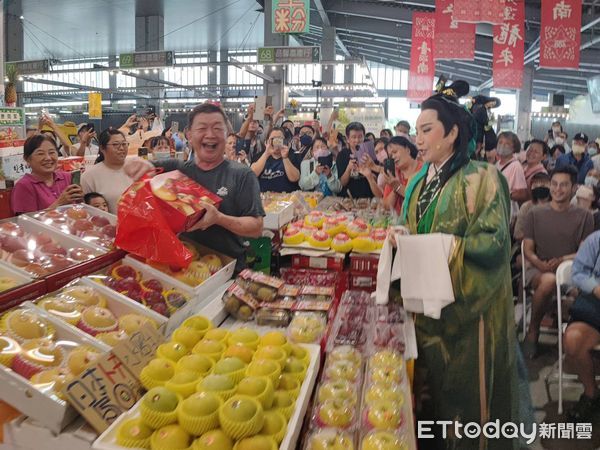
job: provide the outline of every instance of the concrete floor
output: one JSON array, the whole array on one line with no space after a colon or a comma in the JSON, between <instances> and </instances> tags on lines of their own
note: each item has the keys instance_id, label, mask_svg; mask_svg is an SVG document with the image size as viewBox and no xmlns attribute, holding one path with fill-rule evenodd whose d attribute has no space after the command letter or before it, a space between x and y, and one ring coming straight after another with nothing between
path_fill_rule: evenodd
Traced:
<instances>
[{"instance_id":1,"label":"concrete floor","mask_svg":"<svg viewBox=\"0 0 600 450\"><path fill-rule=\"evenodd\" d=\"M558 383L550 384L550 391L551 399L548 399L545 383L546 376L551 373L557 360L557 335L544 335L540 336L540 354L534 361L526 361L529 371L530 389L536 422L557 423L566 422L564 415L558 415ZM600 412L592 420L592 440L570 440L550 439L538 440L529 448L537 450L541 449L564 450L583 450L600 449ZM563 388L563 411L568 411L578 399L582 391L581 385L574 384Z\"/></svg>"}]
</instances>

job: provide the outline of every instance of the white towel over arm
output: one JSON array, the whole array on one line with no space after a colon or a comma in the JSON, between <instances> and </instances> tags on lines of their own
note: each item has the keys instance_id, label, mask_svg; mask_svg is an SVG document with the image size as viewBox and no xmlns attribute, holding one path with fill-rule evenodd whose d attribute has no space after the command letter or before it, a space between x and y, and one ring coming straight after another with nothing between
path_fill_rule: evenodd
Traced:
<instances>
[{"instance_id":1,"label":"white towel over arm","mask_svg":"<svg viewBox=\"0 0 600 450\"><path fill-rule=\"evenodd\" d=\"M392 273L399 269L401 281L401 291L404 307L408 312L422 313L428 317L439 319L443 308L455 301L448 263L453 246L454 236L440 233L431 234L411 235L396 235L398 250L393 266Z\"/></svg>"}]
</instances>

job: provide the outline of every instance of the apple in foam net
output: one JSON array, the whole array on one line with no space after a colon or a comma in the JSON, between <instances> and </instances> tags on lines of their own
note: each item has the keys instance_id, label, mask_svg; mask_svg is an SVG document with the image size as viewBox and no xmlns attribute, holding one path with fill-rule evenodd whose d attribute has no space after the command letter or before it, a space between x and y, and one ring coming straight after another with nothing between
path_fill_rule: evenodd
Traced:
<instances>
[{"instance_id":1,"label":"apple in foam net","mask_svg":"<svg viewBox=\"0 0 600 450\"><path fill-rule=\"evenodd\" d=\"M382 429L397 429L400 425L402 416L401 409L394 401L387 399L382 399L371 402L368 406L366 413L367 422L371 428Z\"/></svg>"},{"instance_id":2,"label":"apple in foam net","mask_svg":"<svg viewBox=\"0 0 600 450\"><path fill-rule=\"evenodd\" d=\"M354 450L353 440L347 433L337 430L329 428L325 428L315 432L309 439L308 444L308 450Z\"/></svg>"},{"instance_id":3,"label":"apple in foam net","mask_svg":"<svg viewBox=\"0 0 600 450\"><path fill-rule=\"evenodd\" d=\"M116 236L116 228L114 225L108 224L109 225L105 225L101 230L103 234L109 238L115 238Z\"/></svg>"},{"instance_id":4,"label":"apple in foam net","mask_svg":"<svg viewBox=\"0 0 600 450\"><path fill-rule=\"evenodd\" d=\"M45 233L40 232L38 233L31 234L26 238L27 244L27 248L31 249L32 248L37 248L42 246L48 244L52 243L52 239Z\"/></svg>"},{"instance_id":5,"label":"apple in foam net","mask_svg":"<svg viewBox=\"0 0 600 450\"><path fill-rule=\"evenodd\" d=\"M10 263L16 266L21 267L27 266L29 264L33 263L36 259L34 253L24 249L20 249L13 252L10 256L8 260Z\"/></svg>"},{"instance_id":6,"label":"apple in foam net","mask_svg":"<svg viewBox=\"0 0 600 450\"><path fill-rule=\"evenodd\" d=\"M4 235L18 237L23 237L25 234L23 230L16 224L12 222L7 222L0 224L0 235Z\"/></svg>"},{"instance_id":7,"label":"apple in foam net","mask_svg":"<svg viewBox=\"0 0 600 450\"><path fill-rule=\"evenodd\" d=\"M194 443L194 450L233 450L233 442L230 437L225 434L222 430L218 429L209 431L198 438Z\"/></svg>"},{"instance_id":8,"label":"apple in foam net","mask_svg":"<svg viewBox=\"0 0 600 450\"><path fill-rule=\"evenodd\" d=\"M86 219L89 215L86 210L82 207L81 207L74 206L66 210L65 214L71 219L75 220L82 219Z\"/></svg>"},{"instance_id":9,"label":"apple in foam net","mask_svg":"<svg viewBox=\"0 0 600 450\"><path fill-rule=\"evenodd\" d=\"M318 401L322 403L327 400L337 398L355 403L358 400L354 386L348 380L339 380L333 380L323 383L318 390Z\"/></svg>"},{"instance_id":10,"label":"apple in foam net","mask_svg":"<svg viewBox=\"0 0 600 450\"><path fill-rule=\"evenodd\" d=\"M0 244L3 250L9 253L13 253L18 250L27 249L27 243L25 239L21 237L17 236L9 235L0 235Z\"/></svg>"},{"instance_id":11,"label":"apple in foam net","mask_svg":"<svg viewBox=\"0 0 600 450\"><path fill-rule=\"evenodd\" d=\"M76 261L85 261L89 259L91 259L95 257L94 253L89 249L83 248L73 248L69 250L68 254L70 258Z\"/></svg>"},{"instance_id":12,"label":"apple in foam net","mask_svg":"<svg viewBox=\"0 0 600 450\"><path fill-rule=\"evenodd\" d=\"M164 289L163 285L162 284L159 280L155 279L146 279L141 282L141 287L145 290L151 291L155 291L161 293Z\"/></svg>"},{"instance_id":13,"label":"apple in foam net","mask_svg":"<svg viewBox=\"0 0 600 450\"><path fill-rule=\"evenodd\" d=\"M96 227L101 228L105 226L110 224L110 222L107 218L100 216L92 216L90 220L92 224Z\"/></svg>"},{"instance_id":14,"label":"apple in foam net","mask_svg":"<svg viewBox=\"0 0 600 450\"><path fill-rule=\"evenodd\" d=\"M63 255L49 255L49 256L42 258L41 261L44 267L50 272L52 272L64 269L74 264L72 260Z\"/></svg>"},{"instance_id":15,"label":"apple in foam net","mask_svg":"<svg viewBox=\"0 0 600 450\"><path fill-rule=\"evenodd\" d=\"M354 409L351 403L338 399L331 399L333 400L328 400L321 404L318 409L318 419L321 424L327 427L332 427L344 429L350 426L353 420Z\"/></svg>"},{"instance_id":16,"label":"apple in foam net","mask_svg":"<svg viewBox=\"0 0 600 450\"><path fill-rule=\"evenodd\" d=\"M97 241L105 238L105 234L99 231L91 229L92 230L86 230L80 233L80 237L87 242L93 242L95 243Z\"/></svg>"},{"instance_id":17,"label":"apple in foam net","mask_svg":"<svg viewBox=\"0 0 600 450\"><path fill-rule=\"evenodd\" d=\"M94 226L92 222L86 219L77 219L79 220L75 220L71 225L71 229L70 227L72 233L77 235L86 231L94 230Z\"/></svg>"},{"instance_id":18,"label":"apple in foam net","mask_svg":"<svg viewBox=\"0 0 600 450\"><path fill-rule=\"evenodd\" d=\"M67 251L61 246L57 244L53 243L49 243L38 248L37 252L42 255L60 255L65 256L67 255Z\"/></svg>"},{"instance_id":19,"label":"apple in foam net","mask_svg":"<svg viewBox=\"0 0 600 450\"><path fill-rule=\"evenodd\" d=\"M395 434L389 431L376 431L365 436L362 441L361 450L408 450L407 444Z\"/></svg>"}]
</instances>

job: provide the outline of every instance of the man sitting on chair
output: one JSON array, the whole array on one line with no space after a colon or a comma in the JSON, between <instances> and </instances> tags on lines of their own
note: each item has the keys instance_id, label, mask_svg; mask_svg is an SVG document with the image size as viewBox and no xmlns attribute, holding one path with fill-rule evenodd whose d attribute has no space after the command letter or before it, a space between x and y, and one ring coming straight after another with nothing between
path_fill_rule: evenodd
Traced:
<instances>
[{"instance_id":1,"label":"man sitting on chair","mask_svg":"<svg viewBox=\"0 0 600 450\"><path fill-rule=\"evenodd\" d=\"M600 397L596 383L592 351L600 342L600 231L595 231L583 243L577 253L572 266L572 283L580 290L580 294L575 301L570 310L570 319L569 324L564 334L564 341L565 354L584 387L584 391L579 400L572 410L567 413L567 417L572 421L583 422L588 421L594 413L600 409Z\"/></svg>"},{"instance_id":2,"label":"man sitting on chair","mask_svg":"<svg viewBox=\"0 0 600 450\"><path fill-rule=\"evenodd\" d=\"M551 300L556 288L555 272L561 262L573 258L581 243L593 231L594 221L590 212L570 204L576 180L577 172L571 165L552 171L550 182L550 193L552 199L550 203L534 207L525 216L523 226L526 267L525 275L526 286L531 286L534 290L532 305L531 322L523 343L523 352L530 360L536 357L540 326L544 316L549 310Z\"/></svg>"}]
</instances>

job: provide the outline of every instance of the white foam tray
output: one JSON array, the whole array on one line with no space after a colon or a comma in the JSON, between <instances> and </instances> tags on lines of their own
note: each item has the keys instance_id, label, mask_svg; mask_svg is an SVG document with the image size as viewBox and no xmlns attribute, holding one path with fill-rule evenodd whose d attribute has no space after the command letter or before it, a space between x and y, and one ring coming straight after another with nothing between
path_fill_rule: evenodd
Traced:
<instances>
[{"instance_id":1,"label":"white foam tray","mask_svg":"<svg viewBox=\"0 0 600 450\"><path fill-rule=\"evenodd\" d=\"M95 282L88 278L84 277L69 284L68 286L79 285L85 285L93 288L105 298L109 310L118 318L127 314L138 314L149 318L155 321L159 327L159 331L164 332L167 322L167 318L137 302L105 286ZM93 337L87 334L77 327L67 323L47 312L33 303L32 306L42 314L53 322L57 321L88 338L96 342L98 347L102 347L105 351L109 351L110 347ZM35 302L46 297L59 294L64 288L54 293L43 296L36 300Z\"/></svg>"},{"instance_id":2,"label":"white foam tray","mask_svg":"<svg viewBox=\"0 0 600 450\"><path fill-rule=\"evenodd\" d=\"M54 433L58 433L78 416L77 412L65 401L48 393L43 392L35 387L25 378L14 372L10 368L0 365L0 399L11 405L24 414L30 417ZM69 341L92 346L103 352L106 347L98 345L97 341L65 324L57 319L47 318L53 325L56 331L55 335L57 340ZM23 304L19 308L32 309L32 304ZM40 312L36 307L35 311Z\"/></svg>"},{"instance_id":3,"label":"white foam tray","mask_svg":"<svg viewBox=\"0 0 600 450\"><path fill-rule=\"evenodd\" d=\"M308 406L315 384L319 369L320 361L320 347L315 345L306 345L305 348L310 352L310 361L306 377L301 388L294 412L288 424L287 432L281 445L279 450L295 450ZM120 450L123 448L116 444L116 432L121 423L131 418L138 416L138 410L140 403L139 401L132 409L122 415L93 443L92 448L99 450Z\"/></svg>"}]
</instances>

